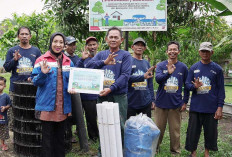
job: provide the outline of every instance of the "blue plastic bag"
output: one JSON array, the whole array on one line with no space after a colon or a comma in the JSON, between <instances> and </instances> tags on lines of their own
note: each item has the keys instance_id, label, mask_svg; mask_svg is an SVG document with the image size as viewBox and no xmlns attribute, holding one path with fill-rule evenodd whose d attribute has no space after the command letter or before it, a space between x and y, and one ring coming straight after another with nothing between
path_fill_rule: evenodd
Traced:
<instances>
[{"instance_id":1,"label":"blue plastic bag","mask_svg":"<svg viewBox=\"0 0 232 157\"><path fill-rule=\"evenodd\" d=\"M124 133L124 156L127 157L154 157L155 153L156 153L156 149L160 133L160 131L152 119L141 113L140 114L136 116L132 116L126 121Z\"/></svg>"}]
</instances>

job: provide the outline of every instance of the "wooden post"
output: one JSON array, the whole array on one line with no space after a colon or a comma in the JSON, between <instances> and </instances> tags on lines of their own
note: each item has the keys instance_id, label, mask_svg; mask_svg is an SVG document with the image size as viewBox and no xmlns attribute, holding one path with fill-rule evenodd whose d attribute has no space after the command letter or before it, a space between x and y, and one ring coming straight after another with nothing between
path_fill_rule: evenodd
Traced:
<instances>
[{"instance_id":1,"label":"wooden post","mask_svg":"<svg viewBox=\"0 0 232 157\"><path fill-rule=\"evenodd\" d=\"M89 151L88 141L87 136L87 132L85 126L84 118L83 113L81 99L79 92L78 94L74 94L71 96L72 100L73 110L73 116L74 120L76 123L78 136L79 140L80 148L85 152Z\"/></svg>"},{"instance_id":2,"label":"wooden post","mask_svg":"<svg viewBox=\"0 0 232 157\"><path fill-rule=\"evenodd\" d=\"M129 47L129 42L128 44L129 40L128 42L129 32L127 31L125 31L125 38L124 36L125 44L125 48L124 48L127 52Z\"/></svg>"}]
</instances>

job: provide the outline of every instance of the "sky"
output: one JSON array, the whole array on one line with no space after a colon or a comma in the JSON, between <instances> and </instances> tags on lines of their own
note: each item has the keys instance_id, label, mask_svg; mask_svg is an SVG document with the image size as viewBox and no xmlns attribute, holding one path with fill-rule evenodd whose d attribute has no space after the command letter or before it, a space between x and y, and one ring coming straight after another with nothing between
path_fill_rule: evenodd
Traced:
<instances>
[{"instance_id":1,"label":"sky","mask_svg":"<svg viewBox=\"0 0 232 157\"><path fill-rule=\"evenodd\" d=\"M232 15L230 16L226 16L225 18L227 22L231 27L232 25Z\"/></svg>"},{"instance_id":2,"label":"sky","mask_svg":"<svg viewBox=\"0 0 232 157\"><path fill-rule=\"evenodd\" d=\"M12 18L12 14L15 13L19 14L17 15L22 15L24 13L28 15L29 15L35 11L38 13L42 12L42 9L44 5L44 1L43 3L42 0L0 0L0 22L6 18Z\"/></svg>"}]
</instances>

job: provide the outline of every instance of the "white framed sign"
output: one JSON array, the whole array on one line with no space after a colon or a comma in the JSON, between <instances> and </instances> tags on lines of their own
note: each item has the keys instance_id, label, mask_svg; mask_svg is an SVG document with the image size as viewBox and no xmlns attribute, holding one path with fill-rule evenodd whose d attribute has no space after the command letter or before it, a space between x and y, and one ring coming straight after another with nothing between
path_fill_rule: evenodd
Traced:
<instances>
[{"instance_id":1,"label":"white framed sign","mask_svg":"<svg viewBox=\"0 0 232 157\"><path fill-rule=\"evenodd\" d=\"M167 31L167 0L89 0L89 31L107 31L110 27L115 26L119 27L123 31Z\"/></svg>"},{"instance_id":2,"label":"white framed sign","mask_svg":"<svg viewBox=\"0 0 232 157\"><path fill-rule=\"evenodd\" d=\"M103 89L104 74L104 70L94 69L80 68L76 68L72 67L71 69L70 67L70 72L69 81L68 90L74 90L75 92L82 93L95 94L99 94Z\"/></svg>"}]
</instances>

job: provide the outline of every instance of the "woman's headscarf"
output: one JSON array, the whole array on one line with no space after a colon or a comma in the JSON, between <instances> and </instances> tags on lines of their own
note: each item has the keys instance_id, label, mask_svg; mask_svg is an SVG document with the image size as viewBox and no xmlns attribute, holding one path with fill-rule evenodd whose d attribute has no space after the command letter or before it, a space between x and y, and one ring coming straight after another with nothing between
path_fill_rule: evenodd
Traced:
<instances>
[{"instance_id":1,"label":"woman's headscarf","mask_svg":"<svg viewBox=\"0 0 232 157\"><path fill-rule=\"evenodd\" d=\"M59 53L55 53L52 49L52 43L56 35L57 36L58 35L62 37L65 45L66 40L65 42L66 37L61 33L59 32L57 32L52 34L50 39L49 50L53 55L58 56L60 55L62 51Z\"/></svg>"}]
</instances>

